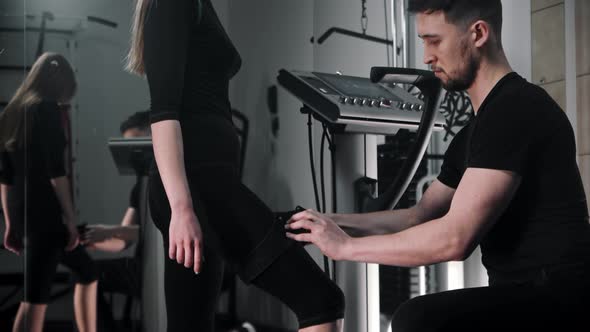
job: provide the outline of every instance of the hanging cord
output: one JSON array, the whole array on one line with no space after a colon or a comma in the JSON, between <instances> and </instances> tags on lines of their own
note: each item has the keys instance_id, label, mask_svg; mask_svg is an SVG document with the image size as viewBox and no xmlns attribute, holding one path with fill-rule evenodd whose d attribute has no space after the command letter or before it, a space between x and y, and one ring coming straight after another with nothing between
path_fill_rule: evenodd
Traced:
<instances>
[{"instance_id":1,"label":"hanging cord","mask_svg":"<svg viewBox=\"0 0 590 332\"><path fill-rule=\"evenodd\" d=\"M327 135L326 125L322 123L323 130L321 142L320 147L320 168L321 196L322 208L321 212L326 214L326 200L325 187L324 164L324 157L325 143Z\"/></svg>"},{"instance_id":2,"label":"hanging cord","mask_svg":"<svg viewBox=\"0 0 590 332\"><path fill-rule=\"evenodd\" d=\"M322 199L324 203L323 208L320 204L320 198L318 194L318 190L314 163L313 152L313 144L312 121L312 116L310 111L308 114L308 137L310 156L310 161L313 184L314 190L314 194L316 205L316 210L325 213L325 197L323 169L323 160L321 160L321 167L320 174L322 185ZM329 258L324 255L324 272L330 277L331 273L330 272ZM324 132L322 136L322 150L323 148L325 137L325 125L324 128ZM323 159L323 151L321 153L321 159Z\"/></svg>"},{"instance_id":3,"label":"hanging cord","mask_svg":"<svg viewBox=\"0 0 590 332\"><path fill-rule=\"evenodd\" d=\"M332 213L336 213L336 192L335 147L333 135L326 124L322 123L322 137L320 147L320 171L321 193L322 210L318 210L324 214L327 212L326 201L325 182L324 163L325 142L327 142L331 154L332 180ZM328 257L324 256L324 270L332 280L336 280L336 266L333 260L331 265Z\"/></svg>"},{"instance_id":4,"label":"hanging cord","mask_svg":"<svg viewBox=\"0 0 590 332\"><path fill-rule=\"evenodd\" d=\"M324 158L325 142L327 138L327 131L326 126L323 122L322 125L323 129L321 142L320 147L320 170L321 190L321 194L322 208L321 213L326 214L326 202L325 187L324 164ZM330 269L329 258L324 255L324 271L330 276L331 274Z\"/></svg>"},{"instance_id":5,"label":"hanging cord","mask_svg":"<svg viewBox=\"0 0 590 332\"><path fill-rule=\"evenodd\" d=\"M332 190L332 213L337 213L337 202L336 181L336 177L335 156L336 148L334 136L334 133L328 129L326 133L326 138L328 142L328 146L330 151L331 160ZM330 276L332 280L336 281L337 275L337 266L335 261L332 261L332 273Z\"/></svg>"},{"instance_id":6,"label":"hanging cord","mask_svg":"<svg viewBox=\"0 0 590 332\"><path fill-rule=\"evenodd\" d=\"M308 129L308 138L310 157L310 162L313 185L315 201L317 210L320 211L321 208L319 198L315 171L313 151L313 146L312 123L312 117L311 113L308 113L308 123L307 121Z\"/></svg>"},{"instance_id":7,"label":"hanging cord","mask_svg":"<svg viewBox=\"0 0 590 332\"><path fill-rule=\"evenodd\" d=\"M362 5L361 24L362 31L363 35L367 33L366 32L368 25L368 17L366 11L367 11L366 4L366 0L361 0Z\"/></svg>"},{"instance_id":8,"label":"hanging cord","mask_svg":"<svg viewBox=\"0 0 590 332\"><path fill-rule=\"evenodd\" d=\"M388 41L389 39L388 18L387 4L388 0L385 0L383 1L384 5L385 32L385 36ZM391 65L390 47L389 44L386 48L387 64L388 67L392 66Z\"/></svg>"}]
</instances>

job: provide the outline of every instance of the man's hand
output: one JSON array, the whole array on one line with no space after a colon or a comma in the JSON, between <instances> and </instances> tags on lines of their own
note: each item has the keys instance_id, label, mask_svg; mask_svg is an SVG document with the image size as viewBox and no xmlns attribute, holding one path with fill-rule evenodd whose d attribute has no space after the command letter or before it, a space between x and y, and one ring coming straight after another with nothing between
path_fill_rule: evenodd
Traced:
<instances>
[{"instance_id":1,"label":"man's hand","mask_svg":"<svg viewBox=\"0 0 590 332\"><path fill-rule=\"evenodd\" d=\"M314 244L321 250L323 254L335 260L342 260L346 259L346 251L350 243L351 237L346 234L343 230L338 227L334 221L325 215L313 210L307 210L293 215L285 226L287 233L287 237L300 242L309 242ZM289 230L299 230L307 230L309 233L294 234L289 232Z\"/></svg>"},{"instance_id":2,"label":"man's hand","mask_svg":"<svg viewBox=\"0 0 590 332\"><path fill-rule=\"evenodd\" d=\"M86 246L93 246L94 244L102 242L109 239L113 237L113 228L105 225L86 225L86 231L82 235L82 239L80 243Z\"/></svg>"}]
</instances>

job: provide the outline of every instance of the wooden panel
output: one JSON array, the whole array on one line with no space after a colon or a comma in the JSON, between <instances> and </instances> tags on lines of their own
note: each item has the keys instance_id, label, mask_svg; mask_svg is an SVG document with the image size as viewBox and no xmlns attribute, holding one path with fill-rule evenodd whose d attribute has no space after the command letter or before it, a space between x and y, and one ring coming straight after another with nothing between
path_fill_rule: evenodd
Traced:
<instances>
[{"instance_id":1,"label":"wooden panel","mask_svg":"<svg viewBox=\"0 0 590 332\"><path fill-rule=\"evenodd\" d=\"M577 125L578 147L578 154L590 154L590 74L577 78Z\"/></svg>"},{"instance_id":2,"label":"wooden panel","mask_svg":"<svg viewBox=\"0 0 590 332\"><path fill-rule=\"evenodd\" d=\"M532 11L536 11L547 8L548 7L554 6L558 4L562 4L565 2L562 0L532 0L531 3L531 9ZM581 0L584 1L588 1L586 0Z\"/></svg>"},{"instance_id":3,"label":"wooden panel","mask_svg":"<svg viewBox=\"0 0 590 332\"><path fill-rule=\"evenodd\" d=\"M579 163L579 168L584 186L586 197L588 202L590 202L590 155L583 155L578 157Z\"/></svg>"},{"instance_id":4,"label":"wooden panel","mask_svg":"<svg viewBox=\"0 0 590 332\"><path fill-rule=\"evenodd\" d=\"M565 81L560 81L552 83L545 84L539 85L545 89L550 96L559 104L561 108L565 111L566 107L566 90Z\"/></svg>"},{"instance_id":5,"label":"wooden panel","mask_svg":"<svg viewBox=\"0 0 590 332\"><path fill-rule=\"evenodd\" d=\"M590 1L586 0L576 0L576 18L575 16L576 23L576 48L577 70L577 75L590 74Z\"/></svg>"},{"instance_id":6,"label":"wooden panel","mask_svg":"<svg viewBox=\"0 0 590 332\"><path fill-rule=\"evenodd\" d=\"M565 42L564 5L553 7L533 13L532 18L532 74L533 82L537 84L551 83L565 79Z\"/></svg>"}]
</instances>

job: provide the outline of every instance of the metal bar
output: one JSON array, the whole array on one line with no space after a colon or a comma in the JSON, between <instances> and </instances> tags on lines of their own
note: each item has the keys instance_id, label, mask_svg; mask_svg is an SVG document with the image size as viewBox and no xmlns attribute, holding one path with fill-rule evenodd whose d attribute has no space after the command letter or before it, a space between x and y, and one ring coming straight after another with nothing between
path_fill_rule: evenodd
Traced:
<instances>
[{"instance_id":1,"label":"metal bar","mask_svg":"<svg viewBox=\"0 0 590 332\"><path fill-rule=\"evenodd\" d=\"M325 32L318 40L318 44L321 44L334 33L337 33L366 40L379 43L390 45L392 44L392 41L390 40L368 35L345 29L336 27L332 27Z\"/></svg>"},{"instance_id":2,"label":"metal bar","mask_svg":"<svg viewBox=\"0 0 590 332\"><path fill-rule=\"evenodd\" d=\"M402 39L402 66L405 68L409 67L408 66L408 43L407 20L407 15L406 11L405 0L401 0L400 3L400 11Z\"/></svg>"},{"instance_id":3,"label":"metal bar","mask_svg":"<svg viewBox=\"0 0 590 332\"><path fill-rule=\"evenodd\" d=\"M23 33L28 31L29 32L42 32L42 28L35 28L27 27L19 29L15 28L0 28L0 32L7 32L11 33L15 32L19 32ZM46 34L47 33L52 33L69 35L73 35L74 31L70 30L56 29L45 29Z\"/></svg>"},{"instance_id":4,"label":"metal bar","mask_svg":"<svg viewBox=\"0 0 590 332\"><path fill-rule=\"evenodd\" d=\"M31 69L31 66L25 66L7 65L0 65L0 70L9 70L16 71L27 70L27 71Z\"/></svg>"},{"instance_id":5,"label":"metal bar","mask_svg":"<svg viewBox=\"0 0 590 332\"><path fill-rule=\"evenodd\" d=\"M397 52L398 42L397 42L396 13L396 2L395 0L391 0L391 9L390 7L391 13L391 27L392 31L393 49L393 67L397 67L398 63Z\"/></svg>"}]
</instances>

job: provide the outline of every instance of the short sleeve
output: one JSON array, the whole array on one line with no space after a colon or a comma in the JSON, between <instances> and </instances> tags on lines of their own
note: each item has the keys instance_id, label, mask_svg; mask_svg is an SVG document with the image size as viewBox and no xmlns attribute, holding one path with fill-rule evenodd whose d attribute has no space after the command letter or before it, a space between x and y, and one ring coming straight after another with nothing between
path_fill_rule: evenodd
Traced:
<instances>
[{"instance_id":1,"label":"short sleeve","mask_svg":"<svg viewBox=\"0 0 590 332\"><path fill-rule=\"evenodd\" d=\"M61 111L58 109L57 104L51 103L41 104L38 110L37 117L38 120L33 130L37 130L42 148L43 157L47 174L51 178L61 177L66 175L65 158L65 148L67 144L64 131Z\"/></svg>"},{"instance_id":2,"label":"short sleeve","mask_svg":"<svg viewBox=\"0 0 590 332\"><path fill-rule=\"evenodd\" d=\"M492 169L512 171L521 175L525 169L532 143L534 120L525 118L526 112L519 110L517 105L509 107L497 104L498 105L490 105L479 120L475 129L471 140L469 156L467 167Z\"/></svg>"},{"instance_id":3,"label":"short sleeve","mask_svg":"<svg viewBox=\"0 0 590 332\"><path fill-rule=\"evenodd\" d=\"M441 170L437 178L442 183L451 188L457 188L465 170L465 164L467 148L467 139L470 123L460 130L451 142L445 153Z\"/></svg>"},{"instance_id":4,"label":"short sleeve","mask_svg":"<svg viewBox=\"0 0 590 332\"><path fill-rule=\"evenodd\" d=\"M193 0L175 0L173 1L161 1L153 2L152 6L148 12L144 29L144 58L145 70L150 92L151 106L150 121L153 123L165 120L179 120L184 88L184 79L192 25L196 11Z\"/></svg>"}]
</instances>

